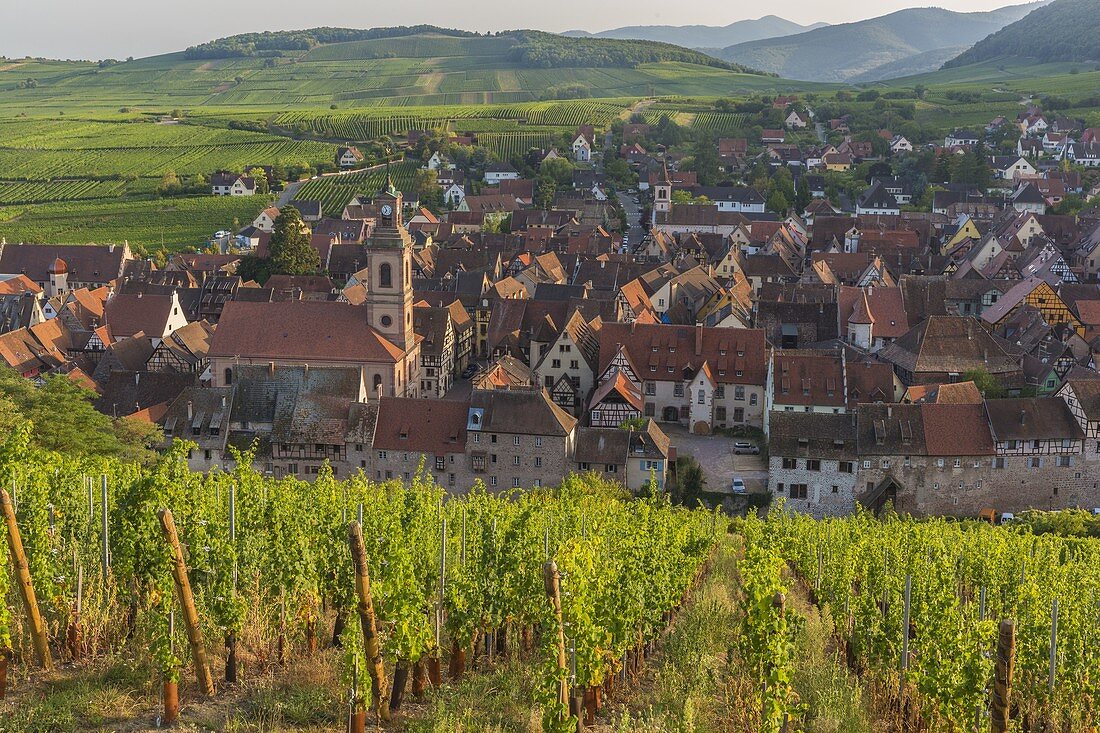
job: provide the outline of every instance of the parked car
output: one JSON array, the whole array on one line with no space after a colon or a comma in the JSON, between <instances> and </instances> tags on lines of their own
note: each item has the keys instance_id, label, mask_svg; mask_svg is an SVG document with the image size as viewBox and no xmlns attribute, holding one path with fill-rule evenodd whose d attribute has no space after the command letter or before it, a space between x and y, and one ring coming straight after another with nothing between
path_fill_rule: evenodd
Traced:
<instances>
[{"instance_id":1,"label":"parked car","mask_svg":"<svg viewBox=\"0 0 1100 733\"><path fill-rule=\"evenodd\" d=\"M745 454L748 455L757 455L761 452L759 446L749 442L742 441L734 442L734 454L739 455Z\"/></svg>"},{"instance_id":2,"label":"parked car","mask_svg":"<svg viewBox=\"0 0 1100 733\"><path fill-rule=\"evenodd\" d=\"M1011 522L1015 520L1015 515L1010 512L998 512L992 508L983 508L978 515L979 519L989 522L990 524L999 525Z\"/></svg>"},{"instance_id":3,"label":"parked car","mask_svg":"<svg viewBox=\"0 0 1100 733\"><path fill-rule=\"evenodd\" d=\"M733 494L737 494L742 495L747 493L746 485L741 477L735 476L732 480L731 490Z\"/></svg>"},{"instance_id":4,"label":"parked car","mask_svg":"<svg viewBox=\"0 0 1100 733\"><path fill-rule=\"evenodd\" d=\"M476 364L471 363L465 368L461 374L462 378L469 379L477 373L478 369Z\"/></svg>"}]
</instances>

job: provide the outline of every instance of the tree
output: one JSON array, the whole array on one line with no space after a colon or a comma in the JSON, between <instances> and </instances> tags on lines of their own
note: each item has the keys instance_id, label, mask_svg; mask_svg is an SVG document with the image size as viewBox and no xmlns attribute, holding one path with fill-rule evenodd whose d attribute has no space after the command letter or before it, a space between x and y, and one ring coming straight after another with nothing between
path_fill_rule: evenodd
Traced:
<instances>
[{"instance_id":1,"label":"tree","mask_svg":"<svg viewBox=\"0 0 1100 733\"><path fill-rule=\"evenodd\" d=\"M269 248L272 273L295 275L309 274L317 272L320 266L319 254L310 244L310 234L297 209L291 206L285 206L275 220Z\"/></svg>"},{"instance_id":2,"label":"tree","mask_svg":"<svg viewBox=\"0 0 1100 733\"><path fill-rule=\"evenodd\" d=\"M786 216L790 207L789 201L781 191L776 188L768 197L766 205L767 209L781 216Z\"/></svg>"},{"instance_id":3,"label":"tree","mask_svg":"<svg viewBox=\"0 0 1100 733\"><path fill-rule=\"evenodd\" d=\"M680 503L686 506L694 507L702 500L706 482L705 476L698 462L690 456L682 456L677 459L676 467L677 473L677 497Z\"/></svg>"},{"instance_id":4,"label":"tree","mask_svg":"<svg viewBox=\"0 0 1100 733\"><path fill-rule=\"evenodd\" d=\"M787 166L783 166L776 171L771 180L771 190L780 192L788 203L796 198L796 192L792 174Z\"/></svg>"},{"instance_id":5,"label":"tree","mask_svg":"<svg viewBox=\"0 0 1100 733\"><path fill-rule=\"evenodd\" d=\"M980 392L985 399L995 399L1004 397L1005 390L1002 384L984 368L979 368L962 373L962 381L973 381Z\"/></svg>"},{"instance_id":6,"label":"tree","mask_svg":"<svg viewBox=\"0 0 1100 733\"><path fill-rule=\"evenodd\" d=\"M1068 194L1054 207L1052 213L1059 215L1075 215L1086 207L1086 203L1082 196L1075 194Z\"/></svg>"},{"instance_id":7,"label":"tree","mask_svg":"<svg viewBox=\"0 0 1100 733\"><path fill-rule=\"evenodd\" d=\"M169 196L178 194L182 189L181 181L175 171L170 169L165 172L158 187L155 189L155 193L160 196Z\"/></svg>"},{"instance_id":8,"label":"tree","mask_svg":"<svg viewBox=\"0 0 1100 733\"><path fill-rule=\"evenodd\" d=\"M245 175L253 178L256 183L256 190L258 194L263 195L270 193L271 188L266 171L263 168L255 167L246 171Z\"/></svg>"},{"instance_id":9,"label":"tree","mask_svg":"<svg viewBox=\"0 0 1100 733\"><path fill-rule=\"evenodd\" d=\"M240 277L243 282L255 281L261 285L267 281L272 274L272 269L271 260L264 258L260 258L255 255L245 255L239 262L236 271L236 275Z\"/></svg>"},{"instance_id":10,"label":"tree","mask_svg":"<svg viewBox=\"0 0 1100 733\"><path fill-rule=\"evenodd\" d=\"M438 183L437 172L433 170L421 169L416 176L415 189L421 205L436 213L440 213L444 207L444 199L443 192Z\"/></svg>"},{"instance_id":11,"label":"tree","mask_svg":"<svg viewBox=\"0 0 1100 733\"><path fill-rule=\"evenodd\" d=\"M935 165L932 172L932 181L939 183L945 183L949 181L951 176L951 168L949 156L942 151L936 158Z\"/></svg>"},{"instance_id":12,"label":"tree","mask_svg":"<svg viewBox=\"0 0 1100 733\"><path fill-rule=\"evenodd\" d=\"M572 185L574 166L568 159L562 158L552 158L543 161L539 167L539 171L540 177L545 176L550 176L558 187L567 187Z\"/></svg>"},{"instance_id":13,"label":"tree","mask_svg":"<svg viewBox=\"0 0 1100 733\"><path fill-rule=\"evenodd\" d=\"M65 453L92 456L115 456L142 461L151 460L155 455L150 449L161 441L160 431L154 426L137 428L129 423L123 423L95 410L92 404L95 394L66 377L58 375L48 376L39 388L9 368L3 366L0 370L0 430L7 434L29 421L32 441L40 447Z\"/></svg>"},{"instance_id":14,"label":"tree","mask_svg":"<svg viewBox=\"0 0 1100 733\"><path fill-rule=\"evenodd\" d=\"M548 210L552 207L557 190L557 184L552 176L540 176L537 180L537 187L535 193L535 204L537 208Z\"/></svg>"},{"instance_id":15,"label":"tree","mask_svg":"<svg viewBox=\"0 0 1100 733\"><path fill-rule=\"evenodd\" d=\"M810 192L806 174L800 176L796 189L795 206L798 213L804 212L812 200L812 194Z\"/></svg>"},{"instance_id":16,"label":"tree","mask_svg":"<svg viewBox=\"0 0 1100 733\"><path fill-rule=\"evenodd\" d=\"M693 147L694 161L694 169L697 175L698 183L703 186L713 186L717 184L720 172L716 142L708 135L702 135Z\"/></svg>"}]
</instances>

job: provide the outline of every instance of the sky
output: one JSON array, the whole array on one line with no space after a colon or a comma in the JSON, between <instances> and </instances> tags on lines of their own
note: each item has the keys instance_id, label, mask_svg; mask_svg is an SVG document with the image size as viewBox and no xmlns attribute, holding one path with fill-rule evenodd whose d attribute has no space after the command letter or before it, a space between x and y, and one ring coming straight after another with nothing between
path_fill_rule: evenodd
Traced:
<instances>
[{"instance_id":1,"label":"sky","mask_svg":"<svg viewBox=\"0 0 1100 733\"><path fill-rule=\"evenodd\" d=\"M944 0L922 3L911 0L854 0L825 4L817 0L786 0L779 10L776 5L724 0L698 0L686 5L665 0L614 0L595 4L590 0L562 0L526 3L503 0L466 0L462 2L424 0L414 3L367 0L149 0L0 0L0 55L16 59L27 55L54 58L91 59L140 57L181 50L189 45L243 32L330 26L363 28L424 23L480 31L532 28L555 32L574 29L596 31L628 25L723 25L773 12L802 25L820 21L838 23L873 17L907 7L933 4L961 12L986 10L1017 3L1013 0Z\"/></svg>"}]
</instances>

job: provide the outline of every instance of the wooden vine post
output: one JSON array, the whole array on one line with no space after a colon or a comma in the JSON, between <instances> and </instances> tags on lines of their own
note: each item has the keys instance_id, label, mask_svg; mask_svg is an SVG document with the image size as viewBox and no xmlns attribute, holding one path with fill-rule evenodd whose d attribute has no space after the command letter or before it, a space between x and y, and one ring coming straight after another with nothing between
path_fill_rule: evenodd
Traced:
<instances>
[{"instance_id":1,"label":"wooden vine post","mask_svg":"<svg viewBox=\"0 0 1100 733\"><path fill-rule=\"evenodd\" d=\"M15 509L7 490L0 489L0 502L7 526L8 542L17 582L30 624L36 658L40 666L45 670L52 669L52 658L48 643L44 622L39 609L26 556L17 523Z\"/></svg>"},{"instance_id":2,"label":"wooden vine post","mask_svg":"<svg viewBox=\"0 0 1100 733\"><path fill-rule=\"evenodd\" d=\"M562 612L560 580L561 576L554 560L548 560L543 566L543 572L545 591L551 603L557 628L557 640L556 644L557 652L558 683L557 700L563 710L569 710L569 694L567 676L567 662Z\"/></svg>"},{"instance_id":3,"label":"wooden vine post","mask_svg":"<svg viewBox=\"0 0 1100 733\"><path fill-rule=\"evenodd\" d=\"M996 651L994 684L992 697L991 722L991 733L1007 733L1011 708L1011 688L1014 671L1015 645L1015 622L1011 620L1001 620Z\"/></svg>"},{"instance_id":4,"label":"wooden vine post","mask_svg":"<svg viewBox=\"0 0 1100 733\"><path fill-rule=\"evenodd\" d=\"M172 552L173 562L172 572L183 615L183 619L195 666L196 677L200 688L205 695L212 697L215 693L215 686L205 648L197 612L177 531L171 511L166 508L157 513L161 526Z\"/></svg>"},{"instance_id":5,"label":"wooden vine post","mask_svg":"<svg viewBox=\"0 0 1100 733\"><path fill-rule=\"evenodd\" d=\"M386 687L387 684L378 635L365 548L361 525L354 521L349 524L349 541L355 572L355 581L358 603L357 607L364 639L364 648L366 653L372 684L372 700L380 721L389 721L391 716Z\"/></svg>"}]
</instances>

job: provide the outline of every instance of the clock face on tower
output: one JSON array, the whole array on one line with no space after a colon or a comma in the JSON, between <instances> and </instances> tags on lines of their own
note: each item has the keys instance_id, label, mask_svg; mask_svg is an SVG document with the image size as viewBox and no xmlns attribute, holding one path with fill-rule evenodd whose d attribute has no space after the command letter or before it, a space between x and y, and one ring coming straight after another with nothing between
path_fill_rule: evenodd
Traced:
<instances>
[{"instance_id":1,"label":"clock face on tower","mask_svg":"<svg viewBox=\"0 0 1100 733\"><path fill-rule=\"evenodd\" d=\"M384 204L381 208L381 212L383 216L389 217L392 213L392 208L389 204Z\"/></svg>"}]
</instances>

